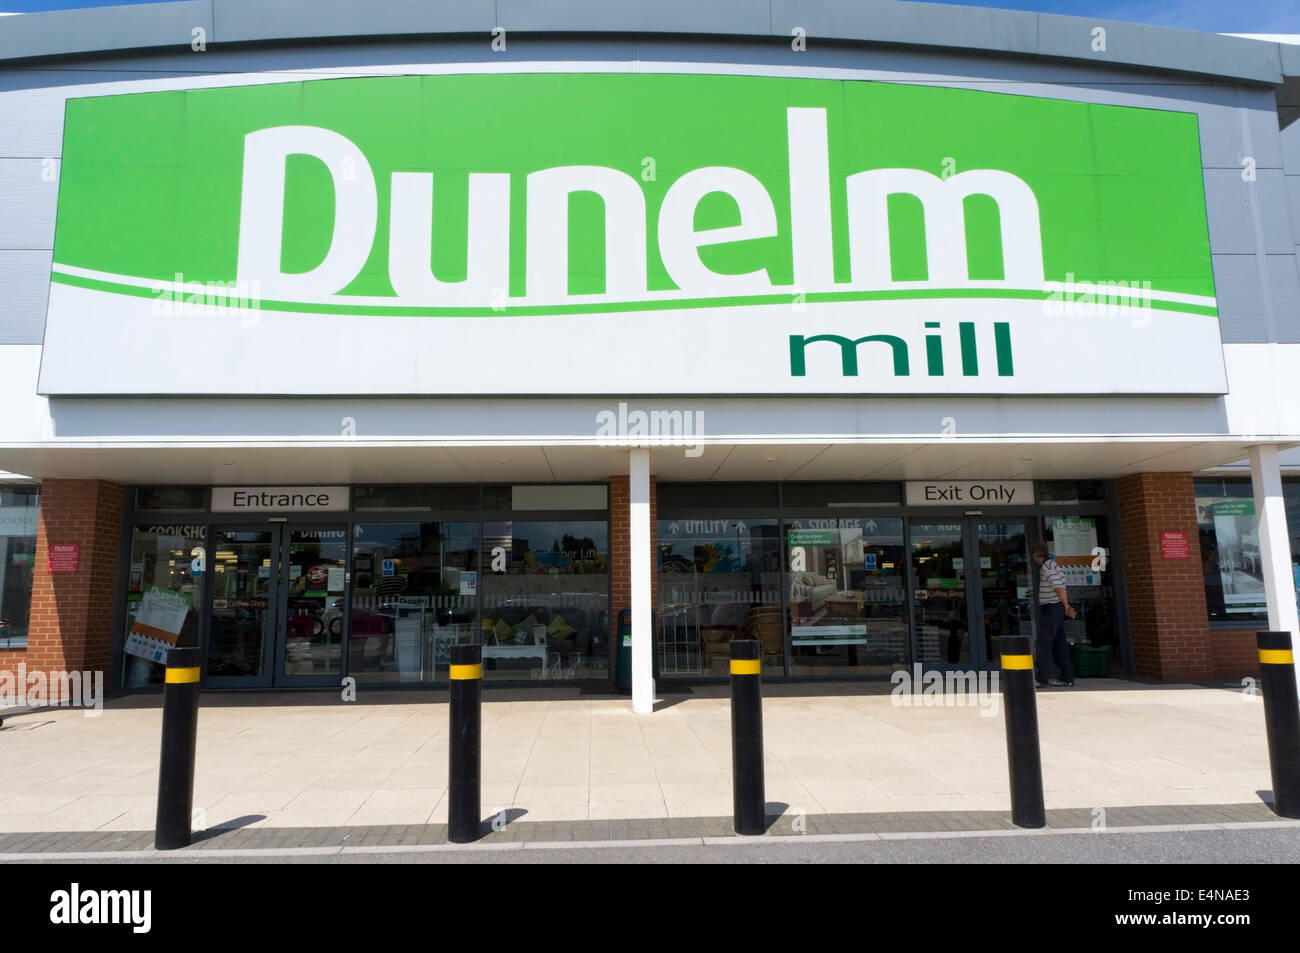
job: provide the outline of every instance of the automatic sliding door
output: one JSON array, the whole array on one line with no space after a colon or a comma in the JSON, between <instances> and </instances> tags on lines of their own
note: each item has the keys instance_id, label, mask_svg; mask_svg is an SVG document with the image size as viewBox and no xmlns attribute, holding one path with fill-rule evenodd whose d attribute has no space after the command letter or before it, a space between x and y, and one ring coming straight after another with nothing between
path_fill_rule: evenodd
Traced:
<instances>
[{"instance_id":1,"label":"automatic sliding door","mask_svg":"<svg viewBox=\"0 0 1300 953\"><path fill-rule=\"evenodd\" d=\"M276 528L242 529L213 527L211 547L212 598L207 641L206 684L218 687L268 687L271 683L270 649L275 633L278 552Z\"/></svg>"}]
</instances>

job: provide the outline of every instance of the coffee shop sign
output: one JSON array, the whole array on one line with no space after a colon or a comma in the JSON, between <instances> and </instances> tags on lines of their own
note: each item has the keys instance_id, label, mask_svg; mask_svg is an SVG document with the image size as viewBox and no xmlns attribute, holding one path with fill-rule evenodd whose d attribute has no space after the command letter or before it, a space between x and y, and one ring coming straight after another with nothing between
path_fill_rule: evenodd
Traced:
<instances>
[{"instance_id":1,"label":"coffee shop sign","mask_svg":"<svg viewBox=\"0 0 1300 953\"><path fill-rule=\"evenodd\" d=\"M906 503L911 506L935 506L1032 504L1034 500L1033 481L908 481L906 485Z\"/></svg>"}]
</instances>

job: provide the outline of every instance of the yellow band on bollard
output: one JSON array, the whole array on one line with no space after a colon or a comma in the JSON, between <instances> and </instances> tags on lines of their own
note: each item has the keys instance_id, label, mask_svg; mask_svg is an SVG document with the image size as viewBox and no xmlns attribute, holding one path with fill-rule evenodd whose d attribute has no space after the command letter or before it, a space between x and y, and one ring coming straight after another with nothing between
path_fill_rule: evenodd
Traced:
<instances>
[{"instance_id":1,"label":"yellow band on bollard","mask_svg":"<svg viewBox=\"0 0 1300 953\"><path fill-rule=\"evenodd\" d=\"M179 684L196 683L200 681L200 667L187 667L185 668L167 668L165 674L165 683L172 684Z\"/></svg>"},{"instance_id":2,"label":"yellow band on bollard","mask_svg":"<svg viewBox=\"0 0 1300 953\"><path fill-rule=\"evenodd\" d=\"M1289 649L1276 649L1272 650L1264 649L1259 649L1259 660L1261 664L1294 664L1293 651Z\"/></svg>"},{"instance_id":3,"label":"yellow band on bollard","mask_svg":"<svg viewBox=\"0 0 1300 953\"><path fill-rule=\"evenodd\" d=\"M761 661L756 659L754 660L742 660L732 659L730 662L730 674L735 675L759 675L761 672Z\"/></svg>"},{"instance_id":4,"label":"yellow band on bollard","mask_svg":"<svg viewBox=\"0 0 1300 953\"><path fill-rule=\"evenodd\" d=\"M482 666L480 662L479 664L455 665L450 665L450 680L470 680L482 678Z\"/></svg>"},{"instance_id":5,"label":"yellow band on bollard","mask_svg":"<svg viewBox=\"0 0 1300 953\"><path fill-rule=\"evenodd\" d=\"M1001 667L1005 670L1032 670L1033 666L1033 655L1004 655L1001 656Z\"/></svg>"}]
</instances>

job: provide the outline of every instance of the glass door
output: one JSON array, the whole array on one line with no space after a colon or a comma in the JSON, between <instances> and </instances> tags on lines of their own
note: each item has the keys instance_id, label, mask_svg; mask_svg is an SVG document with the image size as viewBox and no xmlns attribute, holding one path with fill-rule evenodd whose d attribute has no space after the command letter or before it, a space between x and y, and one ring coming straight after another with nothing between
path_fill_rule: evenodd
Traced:
<instances>
[{"instance_id":1,"label":"glass door","mask_svg":"<svg viewBox=\"0 0 1300 953\"><path fill-rule=\"evenodd\" d=\"M287 526L281 526L280 588L283 593L277 629L275 684L282 685L337 684L341 677L344 636L347 554L348 540L346 526Z\"/></svg>"},{"instance_id":2,"label":"glass door","mask_svg":"<svg viewBox=\"0 0 1300 953\"><path fill-rule=\"evenodd\" d=\"M205 686L266 688L283 685L336 684L341 676L346 584L347 531L343 526L303 527L272 524L260 526L216 526L212 528L211 599L208 612Z\"/></svg>"},{"instance_id":3,"label":"glass door","mask_svg":"<svg viewBox=\"0 0 1300 953\"><path fill-rule=\"evenodd\" d=\"M979 570L979 597L977 609L977 630L980 634L979 663L989 667L997 667L1000 663L1000 638L1011 635L1034 635L1032 618L1034 603L1027 534L1027 523L1021 519L1002 522L977 521L973 527L978 550Z\"/></svg>"},{"instance_id":4,"label":"glass door","mask_svg":"<svg viewBox=\"0 0 1300 953\"><path fill-rule=\"evenodd\" d=\"M928 666L971 666L971 622L967 583L966 520L946 521L914 521L909 525L909 548L913 585L913 607L915 627L915 661Z\"/></svg>"},{"instance_id":5,"label":"glass door","mask_svg":"<svg viewBox=\"0 0 1300 953\"><path fill-rule=\"evenodd\" d=\"M271 648L275 639L279 589L278 559L280 527L230 527L214 526L211 535L211 555L209 561L212 583L210 587L211 601L208 615L205 684L211 687L269 687L271 683Z\"/></svg>"}]
</instances>

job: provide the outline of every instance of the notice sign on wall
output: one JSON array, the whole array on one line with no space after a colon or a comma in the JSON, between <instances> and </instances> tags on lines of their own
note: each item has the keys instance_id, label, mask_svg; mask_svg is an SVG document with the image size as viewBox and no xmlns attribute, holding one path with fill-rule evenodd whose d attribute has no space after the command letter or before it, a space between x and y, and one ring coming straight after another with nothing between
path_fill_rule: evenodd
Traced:
<instances>
[{"instance_id":1,"label":"notice sign on wall","mask_svg":"<svg viewBox=\"0 0 1300 953\"><path fill-rule=\"evenodd\" d=\"M47 572L56 574L77 572L79 567L79 543L50 543L47 558Z\"/></svg>"},{"instance_id":2,"label":"notice sign on wall","mask_svg":"<svg viewBox=\"0 0 1300 953\"><path fill-rule=\"evenodd\" d=\"M1187 533L1183 531L1162 531L1160 534L1161 552L1163 559L1186 559L1190 557L1189 543Z\"/></svg>"}]
</instances>

